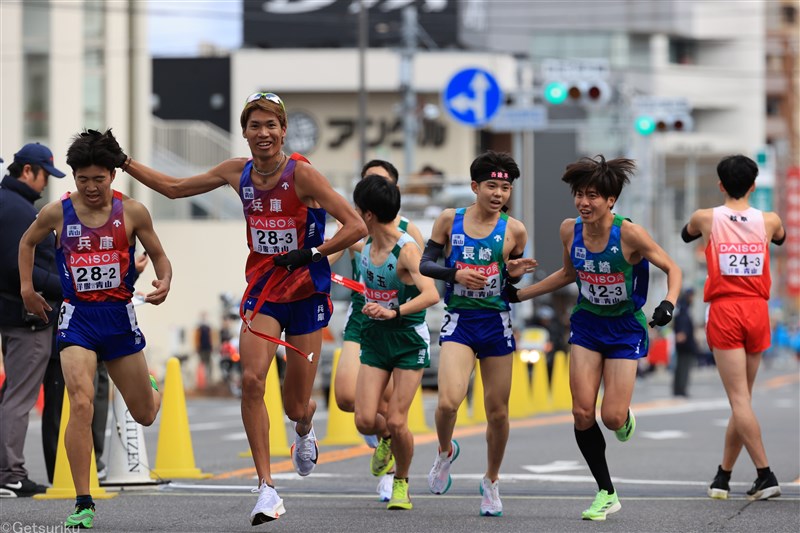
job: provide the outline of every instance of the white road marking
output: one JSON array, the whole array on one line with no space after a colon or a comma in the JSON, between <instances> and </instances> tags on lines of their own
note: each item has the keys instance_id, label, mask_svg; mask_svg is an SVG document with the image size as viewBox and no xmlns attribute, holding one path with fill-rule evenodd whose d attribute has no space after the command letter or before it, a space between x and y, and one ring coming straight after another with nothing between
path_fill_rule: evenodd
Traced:
<instances>
[{"instance_id":1,"label":"white road marking","mask_svg":"<svg viewBox=\"0 0 800 533\"><path fill-rule=\"evenodd\" d=\"M683 431L679 430L663 430L659 431L642 431L638 434L642 437L654 440L662 440L677 439L688 438L689 434Z\"/></svg>"},{"instance_id":2,"label":"white road marking","mask_svg":"<svg viewBox=\"0 0 800 533\"><path fill-rule=\"evenodd\" d=\"M577 461L570 460L570 461L557 460L547 464L537 465L523 465L522 468L534 474L543 474L575 470L584 470L588 467L582 465Z\"/></svg>"}]
</instances>

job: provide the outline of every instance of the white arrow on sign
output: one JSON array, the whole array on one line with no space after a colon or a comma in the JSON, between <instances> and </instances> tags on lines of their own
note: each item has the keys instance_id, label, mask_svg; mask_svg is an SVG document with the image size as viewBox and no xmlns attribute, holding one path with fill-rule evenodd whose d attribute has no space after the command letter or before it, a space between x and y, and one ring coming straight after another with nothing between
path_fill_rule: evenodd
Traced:
<instances>
[{"instance_id":1,"label":"white arrow on sign","mask_svg":"<svg viewBox=\"0 0 800 533\"><path fill-rule=\"evenodd\" d=\"M483 123L486 118L486 95L491 86L490 82L483 73L477 71L470 83L470 88L475 96L471 97L465 93L461 93L450 99L451 107L462 114L470 110L473 112L476 122Z\"/></svg>"},{"instance_id":2,"label":"white arrow on sign","mask_svg":"<svg viewBox=\"0 0 800 533\"><path fill-rule=\"evenodd\" d=\"M558 460L547 464L537 465L525 465L521 467L528 471L536 474L540 474L578 470L584 470L588 467L582 465L577 461L566 461Z\"/></svg>"}]
</instances>

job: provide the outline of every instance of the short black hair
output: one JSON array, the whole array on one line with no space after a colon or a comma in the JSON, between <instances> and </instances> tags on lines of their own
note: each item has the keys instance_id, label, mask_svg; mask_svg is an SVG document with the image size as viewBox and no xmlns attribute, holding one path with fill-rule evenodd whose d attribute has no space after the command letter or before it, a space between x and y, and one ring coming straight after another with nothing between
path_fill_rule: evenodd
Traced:
<instances>
[{"instance_id":1,"label":"short black hair","mask_svg":"<svg viewBox=\"0 0 800 533\"><path fill-rule=\"evenodd\" d=\"M33 173L36 174L44 167L31 163L27 163L13 162L8 165L7 170L8 174L15 179L19 179L21 176L25 165L29 165Z\"/></svg>"},{"instance_id":2,"label":"short black hair","mask_svg":"<svg viewBox=\"0 0 800 533\"><path fill-rule=\"evenodd\" d=\"M518 165L511 155L507 153L488 150L480 155L471 163L470 170L470 176L472 181L483 181L494 172L500 171L508 174L506 181L511 182L520 177L520 170Z\"/></svg>"},{"instance_id":3,"label":"short black hair","mask_svg":"<svg viewBox=\"0 0 800 533\"><path fill-rule=\"evenodd\" d=\"M603 155L598 155L594 158L584 157L575 162L570 163L566 168L561 180L570 185L571 192L574 196L580 191L593 187L601 197L606 198L613 197L618 200L624 185L628 184L635 170L635 164L632 159L624 158L618 158L606 161Z\"/></svg>"},{"instance_id":4,"label":"short black hair","mask_svg":"<svg viewBox=\"0 0 800 533\"><path fill-rule=\"evenodd\" d=\"M67 163L74 171L94 165L113 171L122 151L116 139L113 135L110 128L103 133L90 129L75 135L67 152Z\"/></svg>"},{"instance_id":5,"label":"short black hair","mask_svg":"<svg viewBox=\"0 0 800 533\"><path fill-rule=\"evenodd\" d=\"M722 159L717 166L717 174L724 188L728 195L735 199L741 198L745 196L754 183L759 172L758 165L750 158L740 154L728 156Z\"/></svg>"},{"instance_id":6,"label":"short black hair","mask_svg":"<svg viewBox=\"0 0 800 533\"><path fill-rule=\"evenodd\" d=\"M390 176L393 180L396 185L399 180L399 174L397 168L391 163L387 161L378 159L373 159L364 165L361 170L361 178L367 177L369 168L380 167L386 170Z\"/></svg>"},{"instance_id":7,"label":"short black hair","mask_svg":"<svg viewBox=\"0 0 800 533\"><path fill-rule=\"evenodd\" d=\"M391 222L396 218L400 208L401 196L398 187L381 176L376 174L370 174L358 182L353 192L353 199L356 206L364 213L370 211L376 216L379 222L385 224Z\"/></svg>"}]
</instances>

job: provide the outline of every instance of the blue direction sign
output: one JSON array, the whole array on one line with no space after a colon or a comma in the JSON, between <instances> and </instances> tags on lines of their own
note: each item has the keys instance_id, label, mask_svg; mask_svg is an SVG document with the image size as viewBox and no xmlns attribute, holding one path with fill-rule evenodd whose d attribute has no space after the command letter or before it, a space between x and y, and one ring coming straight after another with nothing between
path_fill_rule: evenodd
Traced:
<instances>
[{"instance_id":1,"label":"blue direction sign","mask_svg":"<svg viewBox=\"0 0 800 533\"><path fill-rule=\"evenodd\" d=\"M458 72L449 80L442 97L444 107L454 119L466 125L474 127L481 126L489 122L502 106L503 102L503 94L496 79L488 71L478 68L470 68Z\"/></svg>"}]
</instances>

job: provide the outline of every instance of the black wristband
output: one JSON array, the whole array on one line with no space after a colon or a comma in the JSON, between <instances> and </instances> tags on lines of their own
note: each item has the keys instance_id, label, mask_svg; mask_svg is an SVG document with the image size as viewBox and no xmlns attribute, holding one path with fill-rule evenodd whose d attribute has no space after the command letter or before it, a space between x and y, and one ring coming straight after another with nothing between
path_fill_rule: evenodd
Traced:
<instances>
[{"instance_id":1,"label":"black wristband","mask_svg":"<svg viewBox=\"0 0 800 533\"><path fill-rule=\"evenodd\" d=\"M396 314L395 318L398 319L402 318L401 317L401 312L399 307L395 309L395 314Z\"/></svg>"},{"instance_id":2,"label":"black wristband","mask_svg":"<svg viewBox=\"0 0 800 533\"><path fill-rule=\"evenodd\" d=\"M702 235L703 234L697 235L691 235L688 231L688 224L687 224L682 228L681 233L682 240L686 243L692 242L693 241L701 237Z\"/></svg>"},{"instance_id":3,"label":"black wristband","mask_svg":"<svg viewBox=\"0 0 800 533\"><path fill-rule=\"evenodd\" d=\"M774 235L771 241L772 243L778 246L780 246L785 242L786 238L786 233L784 230L784 236L779 239L775 238Z\"/></svg>"}]
</instances>

